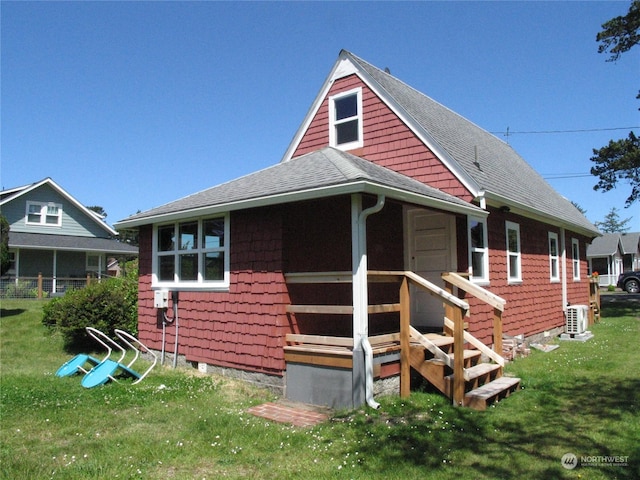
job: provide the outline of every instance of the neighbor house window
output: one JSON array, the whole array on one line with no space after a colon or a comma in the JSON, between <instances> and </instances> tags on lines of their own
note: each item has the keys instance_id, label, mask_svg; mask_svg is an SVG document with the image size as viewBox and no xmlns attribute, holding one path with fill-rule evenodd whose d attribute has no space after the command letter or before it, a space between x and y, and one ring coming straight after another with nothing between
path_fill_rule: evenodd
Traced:
<instances>
[{"instance_id":1,"label":"neighbor house window","mask_svg":"<svg viewBox=\"0 0 640 480\"><path fill-rule=\"evenodd\" d=\"M86 261L86 270L89 272L102 272L102 264L101 259L102 261L101 255L93 254L87 254Z\"/></svg>"},{"instance_id":2,"label":"neighbor house window","mask_svg":"<svg viewBox=\"0 0 640 480\"><path fill-rule=\"evenodd\" d=\"M330 97L329 102L330 145L341 149L346 150L362 147L363 143L362 101L362 89L358 88Z\"/></svg>"},{"instance_id":3,"label":"neighbor house window","mask_svg":"<svg viewBox=\"0 0 640 480\"><path fill-rule=\"evenodd\" d=\"M579 243L578 239L572 238L572 258L573 280L580 280L580 266L579 247Z\"/></svg>"},{"instance_id":4,"label":"neighbor house window","mask_svg":"<svg viewBox=\"0 0 640 480\"><path fill-rule=\"evenodd\" d=\"M162 287L207 288L228 287L229 282L228 233L228 216L203 219L196 219L157 226L154 232L154 259L153 280L154 286Z\"/></svg>"},{"instance_id":5,"label":"neighbor house window","mask_svg":"<svg viewBox=\"0 0 640 480\"><path fill-rule=\"evenodd\" d=\"M509 282L518 282L522 281L521 264L521 255L520 232L519 225L512 222L505 222L506 232L507 262L507 274Z\"/></svg>"},{"instance_id":6,"label":"neighbor house window","mask_svg":"<svg viewBox=\"0 0 640 480\"><path fill-rule=\"evenodd\" d=\"M62 205L53 203L27 202L26 223L32 225L62 226Z\"/></svg>"},{"instance_id":7,"label":"neighbor house window","mask_svg":"<svg viewBox=\"0 0 640 480\"><path fill-rule=\"evenodd\" d=\"M469 257L469 263L471 267L471 280L478 282L489 282L489 265L488 252L487 229L486 220L475 218L469 218L468 227Z\"/></svg>"},{"instance_id":8,"label":"neighbor house window","mask_svg":"<svg viewBox=\"0 0 640 480\"><path fill-rule=\"evenodd\" d=\"M559 264L560 266L559 250L558 237L557 233L550 232L548 233L549 249L549 257L550 277L550 281L555 282L559 281L560 279Z\"/></svg>"}]
</instances>

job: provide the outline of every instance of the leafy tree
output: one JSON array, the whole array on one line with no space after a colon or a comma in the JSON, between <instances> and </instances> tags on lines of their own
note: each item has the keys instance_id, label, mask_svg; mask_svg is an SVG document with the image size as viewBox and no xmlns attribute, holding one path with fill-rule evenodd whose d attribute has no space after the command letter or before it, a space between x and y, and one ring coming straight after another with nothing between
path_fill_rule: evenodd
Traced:
<instances>
[{"instance_id":1,"label":"leafy tree","mask_svg":"<svg viewBox=\"0 0 640 480\"><path fill-rule=\"evenodd\" d=\"M626 232L630 229L627 225L631 219L631 217L623 220L620 220L617 210L614 206L610 211L605 217L604 222L596 222L595 224L602 232L607 233L622 233Z\"/></svg>"},{"instance_id":2,"label":"leafy tree","mask_svg":"<svg viewBox=\"0 0 640 480\"><path fill-rule=\"evenodd\" d=\"M571 201L572 205L581 213L586 216L587 211L583 208L576 202L575 201Z\"/></svg>"},{"instance_id":3,"label":"leafy tree","mask_svg":"<svg viewBox=\"0 0 640 480\"><path fill-rule=\"evenodd\" d=\"M9 234L10 228L9 224L4 215L0 215L0 275L4 275L9 268L10 264L9 249Z\"/></svg>"},{"instance_id":4,"label":"leafy tree","mask_svg":"<svg viewBox=\"0 0 640 480\"><path fill-rule=\"evenodd\" d=\"M628 207L640 198L640 139L631 131L627 139L611 140L608 145L599 149L593 149L594 156L590 158L596 165L591 168L591 174L599 177L599 181L593 188L596 190L608 191L614 188L619 180L627 180L631 186L631 192L625 202L625 206Z\"/></svg>"},{"instance_id":5,"label":"leafy tree","mask_svg":"<svg viewBox=\"0 0 640 480\"><path fill-rule=\"evenodd\" d=\"M629 51L634 46L640 42L640 0L632 1L627 15L616 17L602 24L603 30L597 34L596 41L601 42L598 49L598 53L610 53L611 55L608 61L617 61L622 53Z\"/></svg>"},{"instance_id":6,"label":"leafy tree","mask_svg":"<svg viewBox=\"0 0 640 480\"><path fill-rule=\"evenodd\" d=\"M625 202L625 207L628 207L640 198L640 144L638 138L631 131L628 138L615 141L611 140L608 145L599 149L593 149L594 156L590 158L596 165L591 168L591 174L599 177L598 183L594 186L594 190L608 191L616 187L619 180L628 180L631 186L631 193ZM599 53L610 53L609 61L617 61L621 54L628 51L640 42L640 0L633 0L626 16L618 16L606 22L602 25L603 30L597 34L596 41L601 42L598 49ZM640 98L639 93L636 98Z\"/></svg>"}]
</instances>

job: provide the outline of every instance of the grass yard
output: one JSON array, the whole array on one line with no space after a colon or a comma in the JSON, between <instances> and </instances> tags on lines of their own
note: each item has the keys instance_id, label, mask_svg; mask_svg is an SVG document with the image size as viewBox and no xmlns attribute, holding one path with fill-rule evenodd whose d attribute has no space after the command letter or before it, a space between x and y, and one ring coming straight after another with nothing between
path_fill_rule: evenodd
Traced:
<instances>
[{"instance_id":1,"label":"grass yard","mask_svg":"<svg viewBox=\"0 0 640 480\"><path fill-rule=\"evenodd\" d=\"M307 429L272 423L245 413L248 407L274 399L271 394L229 379L158 367L141 384L113 383L90 390L82 389L79 377L59 379L53 373L71 356L63 351L60 337L49 334L41 324L42 301L2 301L0 324L0 412L1 416L0 477L4 479L215 479L219 478L288 479L497 479L501 478L552 479L640 479L640 381L638 348L640 344L640 305L622 301L627 297L619 296L616 303L604 306L602 321L591 328L596 337L585 343L563 341L558 349L549 353L534 351L531 356L508 364L507 372L522 378L523 390L483 412L453 407L440 395L416 391L406 401L394 397L379 398L381 409L340 412L324 424ZM562 466L561 458L569 452L590 463L570 470ZM612 466L604 456L618 456L627 466Z\"/></svg>"}]
</instances>

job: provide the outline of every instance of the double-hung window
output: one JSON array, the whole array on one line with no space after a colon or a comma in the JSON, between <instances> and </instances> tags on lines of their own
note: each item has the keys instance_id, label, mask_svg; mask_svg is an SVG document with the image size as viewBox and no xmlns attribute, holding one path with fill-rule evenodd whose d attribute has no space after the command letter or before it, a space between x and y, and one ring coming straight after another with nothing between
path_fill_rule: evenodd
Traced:
<instances>
[{"instance_id":1,"label":"double-hung window","mask_svg":"<svg viewBox=\"0 0 640 480\"><path fill-rule=\"evenodd\" d=\"M554 232L548 232L549 250L549 257L550 279L551 282L556 282L560 281L560 274L559 270L560 260L559 251L558 234Z\"/></svg>"},{"instance_id":2,"label":"double-hung window","mask_svg":"<svg viewBox=\"0 0 640 480\"><path fill-rule=\"evenodd\" d=\"M157 226L154 231L154 254L153 285L157 287L193 289L208 289L227 288L229 284L229 223L228 215L221 217L187 220L169 224Z\"/></svg>"},{"instance_id":3,"label":"double-hung window","mask_svg":"<svg viewBox=\"0 0 640 480\"><path fill-rule=\"evenodd\" d=\"M573 280L580 280L580 264L579 247L579 243L578 239L572 238L572 260Z\"/></svg>"},{"instance_id":4,"label":"double-hung window","mask_svg":"<svg viewBox=\"0 0 640 480\"><path fill-rule=\"evenodd\" d=\"M519 225L515 223L507 221L505 224L506 229L507 263L507 276L510 283L522 281L521 264L521 251L520 232Z\"/></svg>"},{"instance_id":5,"label":"double-hung window","mask_svg":"<svg viewBox=\"0 0 640 480\"><path fill-rule=\"evenodd\" d=\"M362 100L362 88L356 88L330 97L329 102L330 145L343 150L349 150L362 147L363 143Z\"/></svg>"},{"instance_id":6,"label":"double-hung window","mask_svg":"<svg viewBox=\"0 0 640 480\"><path fill-rule=\"evenodd\" d=\"M26 223L30 225L62 226L62 205L50 202L49 203L35 202L27 201Z\"/></svg>"},{"instance_id":7,"label":"double-hung window","mask_svg":"<svg viewBox=\"0 0 640 480\"><path fill-rule=\"evenodd\" d=\"M470 217L468 223L469 260L471 268L471 280L480 283L489 283L489 258L487 235L487 229L486 220L477 218Z\"/></svg>"}]
</instances>

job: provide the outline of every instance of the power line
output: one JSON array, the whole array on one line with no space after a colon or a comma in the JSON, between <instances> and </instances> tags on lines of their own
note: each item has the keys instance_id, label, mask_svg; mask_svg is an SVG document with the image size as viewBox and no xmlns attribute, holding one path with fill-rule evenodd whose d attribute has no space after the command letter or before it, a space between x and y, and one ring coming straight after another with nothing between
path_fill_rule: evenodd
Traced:
<instances>
[{"instance_id":1,"label":"power line","mask_svg":"<svg viewBox=\"0 0 640 480\"><path fill-rule=\"evenodd\" d=\"M623 130L636 129L640 128L636 126L629 127L600 128L592 129L584 129L562 130L553 130L531 131L510 131L509 127L507 127L507 130L503 132L489 132L495 134L501 134L508 137L515 134L552 134L575 133L597 132L610 131Z\"/></svg>"},{"instance_id":2,"label":"power line","mask_svg":"<svg viewBox=\"0 0 640 480\"><path fill-rule=\"evenodd\" d=\"M555 179L576 178L585 177L589 177L593 176L592 174L588 173L576 173L574 174L569 173L565 174L552 174L542 175L544 179L549 180Z\"/></svg>"}]
</instances>

